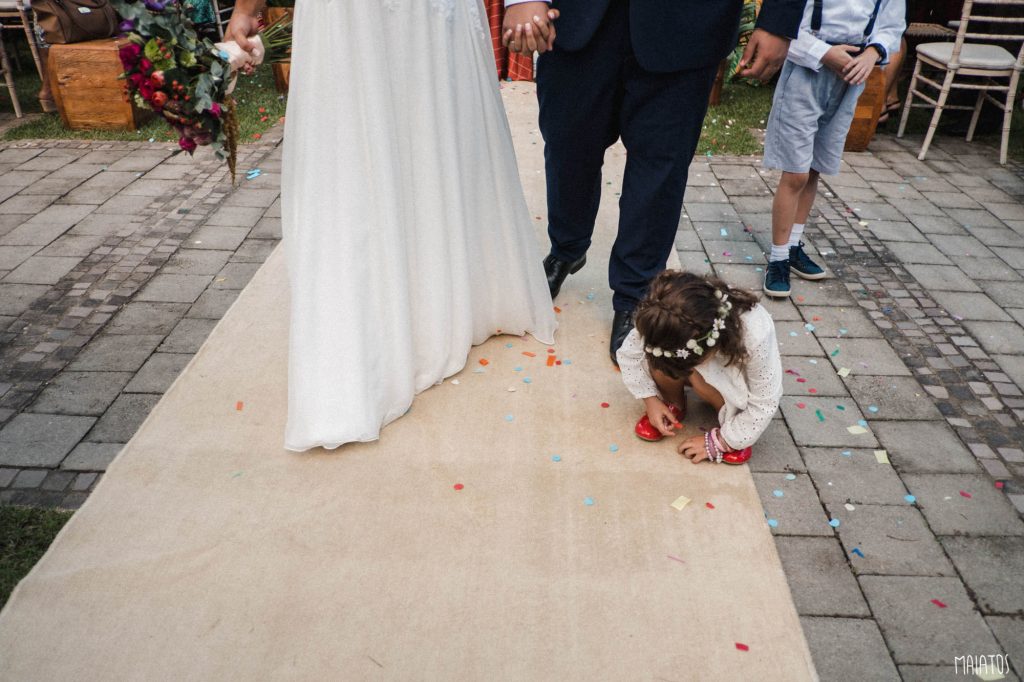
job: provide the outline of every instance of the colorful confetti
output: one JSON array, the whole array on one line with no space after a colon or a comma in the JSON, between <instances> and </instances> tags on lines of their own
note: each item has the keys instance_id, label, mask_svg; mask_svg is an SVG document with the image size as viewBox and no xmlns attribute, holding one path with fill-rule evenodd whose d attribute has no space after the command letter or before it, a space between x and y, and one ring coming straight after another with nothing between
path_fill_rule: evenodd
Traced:
<instances>
[{"instance_id":1,"label":"colorful confetti","mask_svg":"<svg viewBox=\"0 0 1024 682\"><path fill-rule=\"evenodd\" d=\"M456 483L453 487L456 491L462 490L464 487L464 485L460 483Z\"/></svg>"},{"instance_id":2,"label":"colorful confetti","mask_svg":"<svg viewBox=\"0 0 1024 682\"><path fill-rule=\"evenodd\" d=\"M864 555L862 551L858 548L853 548L851 551L852 554L856 554L862 558L864 558Z\"/></svg>"},{"instance_id":3,"label":"colorful confetti","mask_svg":"<svg viewBox=\"0 0 1024 682\"><path fill-rule=\"evenodd\" d=\"M875 450L874 453L877 463L882 464L889 464L890 462L888 455L886 450Z\"/></svg>"},{"instance_id":4,"label":"colorful confetti","mask_svg":"<svg viewBox=\"0 0 1024 682\"><path fill-rule=\"evenodd\" d=\"M710 502L706 502L705 505L706 508L711 509L715 509L715 506Z\"/></svg>"},{"instance_id":5,"label":"colorful confetti","mask_svg":"<svg viewBox=\"0 0 1024 682\"><path fill-rule=\"evenodd\" d=\"M848 432L853 435L859 435L867 433L867 429L859 425L852 425L847 427Z\"/></svg>"},{"instance_id":6,"label":"colorful confetti","mask_svg":"<svg viewBox=\"0 0 1024 682\"><path fill-rule=\"evenodd\" d=\"M772 518L768 519L767 520L767 524L772 528L777 528L779 524L777 520Z\"/></svg>"},{"instance_id":7,"label":"colorful confetti","mask_svg":"<svg viewBox=\"0 0 1024 682\"><path fill-rule=\"evenodd\" d=\"M613 444L609 446L609 448L610 452L615 453L619 451L619 446L615 444Z\"/></svg>"},{"instance_id":8,"label":"colorful confetti","mask_svg":"<svg viewBox=\"0 0 1024 682\"><path fill-rule=\"evenodd\" d=\"M741 651L749 651L749 646L743 643L737 642L735 644L736 649L740 650Z\"/></svg>"},{"instance_id":9,"label":"colorful confetti","mask_svg":"<svg viewBox=\"0 0 1024 682\"><path fill-rule=\"evenodd\" d=\"M819 422L825 422L825 417L821 409L815 409L815 414Z\"/></svg>"},{"instance_id":10,"label":"colorful confetti","mask_svg":"<svg viewBox=\"0 0 1024 682\"><path fill-rule=\"evenodd\" d=\"M593 506L596 502L590 497L586 497L583 501L584 505L589 506Z\"/></svg>"},{"instance_id":11,"label":"colorful confetti","mask_svg":"<svg viewBox=\"0 0 1024 682\"><path fill-rule=\"evenodd\" d=\"M242 411L244 408L244 402L242 401L237 401L235 407L236 411Z\"/></svg>"},{"instance_id":12,"label":"colorful confetti","mask_svg":"<svg viewBox=\"0 0 1024 682\"><path fill-rule=\"evenodd\" d=\"M829 521L829 525L834 528L838 528L839 527L841 523L839 519L834 518Z\"/></svg>"},{"instance_id":13,"label":"colorful confetti","mask_svg":"<svg viewBox=\"0 0 1024 682\"><path fill-rule=\"evenodd\" d=\"M913 495L909 494L904 496L904 500L909 503L913 505L916 501L916 497Z\"/></svg>"},{"instance_id":14,"label":"colorful confetti","mask_svg":"<svg viewBox=\"0 0 1024 682\"><path fill-rule=\"evenodd\" d=\"M959 491L960 496L964 497L965 498L970 499L972 498L972 494L963 490Z\"/></svg>"},{"instance_id":15,"label":"colorful confetti","mask_svg":"<svg viewBox=\"0 0 1024 682\"><path fill-rule=\"evenodd\" d=\"M558 462L562 461L562 460L561 456L557 455L553 455L550 459L554 462Z\"/></svg>"},{"instance_id":16,"label":"colorful confetti","mask_svg":"<svg viewBox=\"0 0 1024 682\"><path fill-rule=\"evenodd\" d=\"M773 496L777 498L780 498L784 497L784 493L782 490L776 489L777 490L773 490Z\"/></svg>"},{"instance_id":17,"label":"colorful confetti","mask_svg":"<svg viewBox=\"0 0 1024 682\"><path fill-rule=\"evenodd\" d=\"M683 496L679 496L676 500L672 502L670 506L677 510L682 511L691 501L689 497Z\"/></svg>"},{"instance_id":18,"label":"colorful confetti","mask_svg":"<svg viewBox=\"0 0 1024 682\"><path fill-rule=\"evenodd\" d=\"M947 605L945 603L938 599L930 599L931 603L940 608L947 608Z\"/></svg>"}]
</instances>

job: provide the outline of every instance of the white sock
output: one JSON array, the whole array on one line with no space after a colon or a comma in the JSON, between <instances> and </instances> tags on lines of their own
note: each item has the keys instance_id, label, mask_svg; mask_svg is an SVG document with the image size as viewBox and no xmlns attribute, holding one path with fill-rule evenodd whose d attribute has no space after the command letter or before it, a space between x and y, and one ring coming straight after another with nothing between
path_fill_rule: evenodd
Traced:
<instances>
[{"instance_id":1,"label":"white sock","mask_svg":"<svg viewBox=\"0 0 1024 682\"><path fill-rule=\"evenodd\" d=\"M788 260L789 256L789 244L777 245L773 243L771 247L771 251L769 257L769 261L772 262Z\"/></svg>"},{"instance_id":2,"label":"white sock","mask_svg":"<svg viewBox=\"0 0 1024 682\"><path fill-rule=\"evenodd\" d=\"M791 233L790 238L788 242L788 246L798 246L801 240L805 228L805 224L794 224Z\"/></svg>"}]
</instances>

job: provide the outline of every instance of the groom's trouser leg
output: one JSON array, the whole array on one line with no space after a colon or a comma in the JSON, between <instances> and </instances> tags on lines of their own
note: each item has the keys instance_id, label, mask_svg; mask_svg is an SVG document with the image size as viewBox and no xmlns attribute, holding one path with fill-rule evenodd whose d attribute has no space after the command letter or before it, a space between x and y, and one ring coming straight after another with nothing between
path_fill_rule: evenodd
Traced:
<instances>
[{"instance_id":1,"label":"groom's trouser leg","mask_svg":"<svg viewBox=\"0 0 1024 682\"><path fill-rule=\"evenodd\" d=\"M609 262L609 281L614 292L613 305L616 311L631 311L645 293L650 280L664 269L675 240L681 213L688 172L700 135L717 66L674 73L654 73L646 71L631 57L626 64L623 77L625 90L621 111L621 136L628 153L621 197L619 230Z\"/></svg>"},{"instance_id":2,"label":"groom's trouser leg","mask_svg":"<svg viewBox=\"0 0 1024 682\"><path fill-rule=\"evenodd\" d=\"M590 246L601 194L601 171L605 150L619 138L619 116L623 95L622 68L624 55L628 49L627 3L613 2L598 32L585 49L573 53L557 49L540 56L537 73L537 89L540 108L539 123L545 143L545 162L549 231L552 255L570 263L581 258Z\"/></svg>"}]
</instances>

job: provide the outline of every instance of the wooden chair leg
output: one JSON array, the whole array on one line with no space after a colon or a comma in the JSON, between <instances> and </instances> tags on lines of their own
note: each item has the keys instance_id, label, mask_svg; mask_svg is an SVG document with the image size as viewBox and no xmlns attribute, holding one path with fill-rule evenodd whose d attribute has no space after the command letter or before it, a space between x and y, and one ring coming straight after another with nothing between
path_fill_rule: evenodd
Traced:
<instances>
[{"instance_id":1,"label":"wooden chair leg","mask_svg":"<svg viewBox=\"0 0 1024 682\"><path fill-rule=\"evenodd\" d=\"M904 104L899 127L897 134L897 138L902 138L904 134L912 104L915 90L922 65L921 61L917 59Z\"/></svg>"},{"instance_id":2,"label":"wooden chair leg","mask_svg":"<svg viewBox=\"0 0 1024 682\"><path fill-rule=\"evenodd\" d=\"M6 85L8 89L14 111L17 118L22 118L23 116L19 100L17 96L16 88L9 58L3 44L2 39L0 39L0 68L3 72Z\"/></svg>"},{"instance_id":3,"label":"wooden chair leg","mask_svg":"<svg viewBox=\"0 0 1024 682\"><path fill-rule=\"evenodd\" d=\"M951 84L955 76L955 71L946 71L946 73L941 90L939 94L933 115L918 157L919 160L924 160L931 143L933 139L949 94Z\"/></svg>"},{"instance_id":4,"label":"wooden chair leg","mask_svg":"<svg viewBox=\"0 0 1024 682\"><path fill-rule=\"evenodd\" d=\"M987 92L986 90L979 90L978 96L967 133L966 138L966 142L971 142L973 139L977 124L979 120Z\"/></svg>"},{"instance_id":5,"label":"wooden chair leg","mask_svg":"<svg viewBox=\"0 0 1024 682\"><path fill-rule=\"evenodd\" d=\"M1000 148L1000 164L1005 165L1007 161L1008 151L1008 144L1017 87L1019 82L1019 77L1020 73L1015 71L1011 77L1005 100L1003 123Z\"/></svg>"}]
</instances>

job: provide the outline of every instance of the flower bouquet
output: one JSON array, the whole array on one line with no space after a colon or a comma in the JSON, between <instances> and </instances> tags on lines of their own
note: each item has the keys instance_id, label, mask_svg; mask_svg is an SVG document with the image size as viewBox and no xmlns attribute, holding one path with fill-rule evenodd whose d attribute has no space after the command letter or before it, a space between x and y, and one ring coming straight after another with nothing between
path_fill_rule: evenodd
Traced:
<instances>
[{"instance_id":1,"label":"flower bouquet","mask_svg":"<svg viewBox=\"0 0 1024 682\"><path fill-rule=\"evenodd\" d=\"M218 157L227 161L234 182L239 129L232 92L238 71L250 65L254 66L264 61L278 61L289 56L291 41L291 19L285 17L264 28L252 41L256 47L250 52L243 51L235 42L215 43L198 36L181 3L176 0L144 0L140 2L114 0L114 5L123 20L120 28L128 42L121 47L119 54L124 70L127 93L138 106L151 109L162 116L179 134L179 146L190 154L199 146L210 145Z\"/></svg>"}]
</instances>

